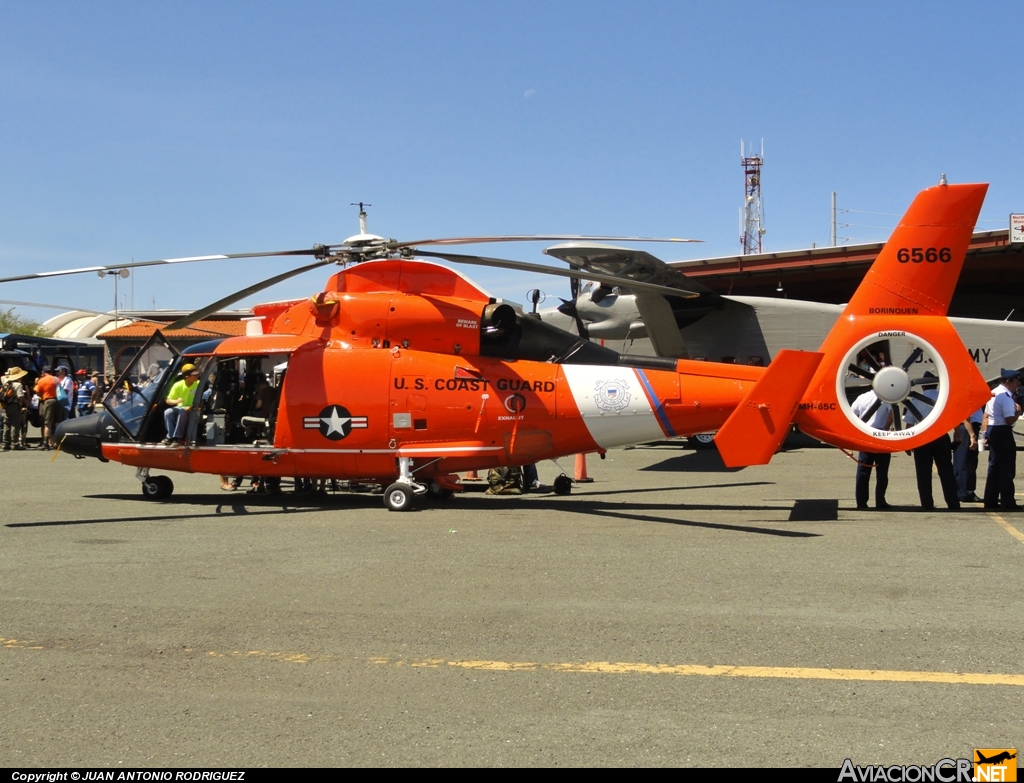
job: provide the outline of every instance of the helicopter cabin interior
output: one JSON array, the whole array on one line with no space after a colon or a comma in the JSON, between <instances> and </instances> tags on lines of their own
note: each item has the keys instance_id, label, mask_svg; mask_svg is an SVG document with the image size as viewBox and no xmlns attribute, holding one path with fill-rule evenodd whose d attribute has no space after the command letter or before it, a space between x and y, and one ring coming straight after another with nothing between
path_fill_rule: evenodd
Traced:
<instances>
[{"instance_id":1,"label":"helicopter cabin interior","mask_svg":"<svg viewBox=\"0 0 1024 783\"><path fill-rule=\"evenodd\" d=\"M164 413L171 407L166 402L169 390L181 377L182 366L192 363L200 373L186 430L185 441L193 448L260 448L273 444L280 394L287 372L290 352L270 352L215 356L214 351L222 340L216 340L190 347L187 355L179 355L158 331L133 360L105 398L105 406L130 438L141 444L158 444L170 438Z\"/></svg>"}]
</instances>

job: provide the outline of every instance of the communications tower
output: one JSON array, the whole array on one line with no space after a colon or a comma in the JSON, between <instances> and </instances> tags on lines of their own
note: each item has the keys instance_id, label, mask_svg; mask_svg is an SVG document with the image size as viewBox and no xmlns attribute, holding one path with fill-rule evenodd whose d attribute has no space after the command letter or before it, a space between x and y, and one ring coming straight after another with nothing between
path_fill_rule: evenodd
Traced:
<instances>
[{"instance_id":1,"label":"communications tower","mask_svg":"<svg viewBox=\"0 0 1024 783\"><path fill-rule=\"evenodd\" d=\"M743 255L762 253L761 238L765 232L763 209L761 195L761 168L763 164L763 139L760 154L746 154L744 144L741 139L741 164L744 170L745 185L744 194L744 205L740 212L740 239Z\"/></svg>"}]
</instances>

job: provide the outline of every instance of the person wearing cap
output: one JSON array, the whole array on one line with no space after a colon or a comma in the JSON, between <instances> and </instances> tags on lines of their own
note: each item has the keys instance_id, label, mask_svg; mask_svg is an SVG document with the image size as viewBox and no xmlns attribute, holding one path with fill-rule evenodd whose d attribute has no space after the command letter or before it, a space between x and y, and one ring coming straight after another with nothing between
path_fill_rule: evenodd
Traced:
<instances>
[{"instance_id":1,"label":"person wearing cap","mask_svg":"<svg viewBox=\"0 0 1024 783\"><path fill-rule=\"evenodd\" d=\"M954 443L954 472L957 481L958 495L961 502L983 502L976 494L980 434L984 412L984 406L973 413L955 430Z\"/></svg>"},{"instance_id":2,"label":"person wearing cap","mask_svg":"<svg viewBox=\"0 0 1024 783\"><path fill-rule=\"evenodd\" d=\"M165 400L169 407L165 412L165 423L167 435L162 445L184 445L189 419L189 413L194 403L200 372L192 363L185 363L181 369L182 379L172 385Z\"/></svg>"},{"instance_id":3,"label":"person wearing cap","mask_svg":"<svg viewBox=\"0 0 1024 783\"><path fill-rule=\"evenodd\" d=\"M1021 373L1017 370L1001 368L1001 383L995 387L985 410L985 422L983 426L989 452L989 463L983 499L985 509L1019 510L1020 506L1016 503L1014 486L1016 450L1012 427L1021 414L1022 408L1015 400L1015 395L1021 384Z\"/></svg>"},{"instance_id":4,"label":"person wearing cap","mask_svg":"<svg viewBox=\"0 0 1024 783\"><path fill-rule=\"evenodd\" d=\"M46 451L56 446L54 438L56 425L60 422L60 412L61 408L57 400L57 393L58 381L53 376L49 367L45 365L41 371L41 375L35 385L34 390L40 400L39 412L42 423L41 448Z\"/></svg>"},{"instance_id":5,"label":"person wearing cap","mask_svg":"<svg viewBox=\"0 0 1024 783\"><path fill-rule=\"evenodd\" d=\"M948 432L943 432L938 438L913 450L918 491L922 509L931 511L935 507L932 488L932 469L933 463L938 473L945 503L950 510L959 510L960 504L952 461L952 443ZM914 426L931 413L938 395L936 376L929 371L924 373L924 378L935 382L925 384L922 396L925 400L916 397L907 400L904 421L907 426Z\"/></svg>"},{"instance_id":6,"label":"person wearing cap","mask_svg":"<svg viewBox=\"0 0 1024 783\"><path fill-rule=\"evenodd\" d=\"M3 451L22 450L21 436L23 413L28 401L27 394L24 386L20 381L29 374L23 369L15 366L0 378L0 403L4 412L3 431Z\"/></svg>"},{"instance_id":7,"label":"person wearing cap","mask_svg":"<svg viewBox=\"0 0 1024 783\"><path fill-rule=\"evenodd\" d=\"M885 497L888 484L888 473L891 460L891 453L879 453L859 452L857 459L858 465L855 478L855 496L857 509L868 509L869 487L872 468L876 469L875 505L877 509L890 509ZM856 398L851 406L851 410L860 420L868 422L871 427L883 431L890 429L893 421L893 412L891 406L882 404L873 390L869 390Z\"/></svg>"}]
</instances>

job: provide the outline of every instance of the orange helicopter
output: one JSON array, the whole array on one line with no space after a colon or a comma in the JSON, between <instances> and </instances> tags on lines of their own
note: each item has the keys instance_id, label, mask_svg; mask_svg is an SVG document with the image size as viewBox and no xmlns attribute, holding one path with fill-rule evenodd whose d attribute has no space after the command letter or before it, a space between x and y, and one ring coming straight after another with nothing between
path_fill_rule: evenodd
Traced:
<instances>
[{"instance_id":1,"label":"orange helicopter","mask_svg":"<svg viewBox=\"0 0 1024 783\"><path fill-rule=\"evenodd\" d=\"M872 452L913 449L948 431L989 398L988 386L945 316L988 185L948 185L944 181L917 196L818 352L781 351L767 367L623 355L547 324L493 298L458 272L423 258L520 268L545 267L444 252L429 252L367 234L362 211L362 232L338 250L325 246L285 254L315 254L319 260L232 295L169 326L178 329L292 275L333 262L359 261L330 276L322 292L307 300L255 306L263 334L210 340L190 347L179 356L158 331L106 395L104 413L62 423L56 432L65 452L136 466L146 498L165 499L173 490L171 479L154 470L244 476L340 479L386 486L383 500L390 511L410 510L419 495L461 491L457 474L717 430L716 443L727 467L767 464L793 423L813 437L842 448ZM187 363L198 377L181 445L166 445L165 399ZM866 347L881 339L904 342L911 358L900 367L861 362ZM879 405L892 406L896 429L881 431L868 425ZM852 413L850 400L870 388L877 403L862 419ZM920 423L907 427L900 422L909 408ZM571 481L562 475L554 490L568 493ZM929 378L911 376L923 365L934 371Z\"/></svg>"}]
</instances>

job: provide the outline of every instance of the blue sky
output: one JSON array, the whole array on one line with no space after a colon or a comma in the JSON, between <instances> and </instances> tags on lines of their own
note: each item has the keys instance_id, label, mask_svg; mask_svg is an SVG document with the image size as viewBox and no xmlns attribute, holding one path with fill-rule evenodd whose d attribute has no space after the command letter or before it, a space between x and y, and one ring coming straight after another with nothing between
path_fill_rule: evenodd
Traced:
<instances>
[{"instance_id":1,"label":"blue sky","mask_svg":"<svg viewBox=\"0 0 1024 783\"><path fill-rule=\"evenodd\" d=\"M588 233L699 237L704 245L645 247L666 260L736 254L743 183L738 143L764 140L765 250L789 250L828 242L830 193L850 212L840 235L855 241L882 240L896 221L899 214L917 191L946 174L951 182L991 182L979 229L1004 227L1011 211L1024 211L1018 165L1024 121L1019 3L850 3L515 2L71 3L0 1L0 276L94 264L200 254L295 248L340 241L357 231L355 201L370 202L370 231L399 239L491 233ZM260 259L137 271L134 281L135 306L191 309L289 267L289 259ZM110 309L114 283L90 275L0 285L0 298ZM493 293L521 301L537 283L553 298L568 287L560 280L471 268L465 271ZM320 289L325 275L315 271L257 296L254 301L306 296ZM540 244L477 247L477 252L543 262ZM29 317L48 318L48 311L18 308Z\"/></svg>"}]
</instances>

